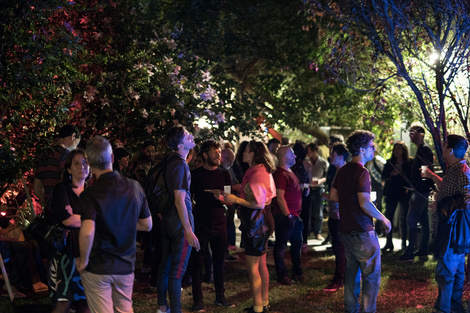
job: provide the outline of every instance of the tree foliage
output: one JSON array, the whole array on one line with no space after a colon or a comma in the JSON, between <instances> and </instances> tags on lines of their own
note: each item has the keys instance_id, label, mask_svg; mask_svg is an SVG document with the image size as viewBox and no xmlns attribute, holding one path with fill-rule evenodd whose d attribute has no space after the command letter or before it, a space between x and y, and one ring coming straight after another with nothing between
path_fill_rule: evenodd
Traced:
<instances>
[{"instance_id":1,"label":"tree foliage","mask_svg":"<svg viewBox=\"0 0 470 313\"><path fill-rule=\"evenodd\" d=\"M348 83L357 86L381 86L394 79L394 83L409 87L415 98L404 98L402 102L418 102L422 119L431 132L441 166L445 167L442 157L441 147L449 129L464 132L470 139L468 115L470 108L468 104L469 71L468 58L470 43L470 4L465 0L441 0L435 1L413 0L403 0L397 1L385 0L353 1L310 1L311 9L318 17L325 13L343 23L343 34L334 45L335 60L330 60L331 70L338 73L345 70L340 69L344 58L354 57L356 50L369 46L375 51L370 60L375 64L391 64L385 68L394 70L384 73L378 70L378 66L372 67L373 76L362 76L361 71L367 70L360 66L362 62L356 62L357 66L347 71ZM359 43L355 38L367 38L366 42Z\"/></svg>"}]
</instances>

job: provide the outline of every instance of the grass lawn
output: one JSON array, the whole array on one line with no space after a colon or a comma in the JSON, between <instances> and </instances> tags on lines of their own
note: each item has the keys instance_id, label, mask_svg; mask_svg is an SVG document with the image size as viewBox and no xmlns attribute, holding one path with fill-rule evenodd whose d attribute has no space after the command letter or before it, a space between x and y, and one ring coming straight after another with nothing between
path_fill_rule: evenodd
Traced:
<instances>
[{"instance_id":1,"label":"grass lawn","mask_svg":"<svg viewBox=\"0 0 470 313\"><path fill-rule=\"evenodd\" d=\"M334 270L334 258L330 252L310 250L308 255L302 257L304 270L309 279L305 284L297 284L290 286L285 286L277 284L273 258L271 249L268 253L268 266L271 274L270 297L272 312L290 312L305 313L310 312L343 312L343 289L335 293L328 293L321 291L331 280ZM434 302L437 296L437 285L434 279L434 270L437 263L432 260L410 264L396 263L400 253L382 255L382 277L381 288L378 299L378 312L432 312ZM244 266L244 256L240 249L238 253L239 261L226 264L226 296L228 300L236 304L236 308L219 308L214 306L215 294L212 284L203 284L206 308L206 312L242 312L244 308L252 305L247 275ZM134 294L134 309L136 313L156 312L157 308L156 293L149 288L147 277L140 273L140 263L138 261ZM41 295L33 295L29 298L15 300L13 306L5 296L0 301L0 312L49 312L47 294ZM186 288L182 293L183 312L191 312L192 302L191 288ZM290 269L289 254L286 252L286 263Z\"/></svg>"}]
</instances>

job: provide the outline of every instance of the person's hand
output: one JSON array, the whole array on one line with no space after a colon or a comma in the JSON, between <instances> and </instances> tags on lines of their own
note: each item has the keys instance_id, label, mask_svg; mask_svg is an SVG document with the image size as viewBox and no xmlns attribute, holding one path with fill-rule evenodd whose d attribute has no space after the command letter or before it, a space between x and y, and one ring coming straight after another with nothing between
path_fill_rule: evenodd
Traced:
<instances>
[{"instance_id":1,"label":"person's hand","mask_svg":"<svg viewBox=\"0 0 470 313\"><path fill-rule=\"evenodd\" d=\"M421 176L424 178L428 178L432 179L435 174L434 173L431 169L427 168L423 171L421 171Z\"/></svg>"},{"instance_id":2,"label":"person's hand","mask_svg":"<svg viewBox=\"0 0 470 313\"><path fill-rule=\"evenodd\" d=\"M224 201L223 192L221 190L217 189L207 189L203 191L208 192L209 192L213 194L214 198L220 201Z\"/></svg>"},{"instance_id":3,"label":"person's hand","mask_svg":"<svg viewBox=\"0 0 470 313\"><path fill-rule=\"evenodd\" d=\"M200 250L200 245L198 239L194 233L193 231L186 231L185 233L185 237L188 242L189 245L194 248L198 251Z\"/></svg>"},{"instance_id":4,"label":"person's hand","mask_svg":"<svg viewBox=\"0 0 470 313\"><path fill-rule=\"evenodd\" d=\"M382 222L384 226L384 229L387 234L391 231L392 227L392 225L390 221L386 218L382 221Z\"/></svg>"},{"instance_id":5,"label":"person's hand","mask_svg":"<svg viewBox=\"0 0 470 313\"><path fill-rule=\"evenodd\" d=\"M312 178L311 186L312 184L312 186L316 186L320 183L317 182L320 181L316 178Z\"/></svg>"},{"instance_id":6,"label":"person's hand","mask_svg":"<svg viewBox=\"0 0 470 313\"><path fill-rule=\"evenodd\" d=\"M85 269L88 263L88 261L85 262L81 257L78 257L75 262L76 262L76 268L79 273L82 273Z\"/></svg>"},{"instance_id":7,"label":"person's hand","mask_svg":"<svg viewBox=\"0 0 470 313\"><path fill-rule=\"evenodd\" d=\"M236 201L237 197L235 195L228 193L224 193L223 195L224 201L231 204L236 203Z\"/></svg>"}]
</instances>

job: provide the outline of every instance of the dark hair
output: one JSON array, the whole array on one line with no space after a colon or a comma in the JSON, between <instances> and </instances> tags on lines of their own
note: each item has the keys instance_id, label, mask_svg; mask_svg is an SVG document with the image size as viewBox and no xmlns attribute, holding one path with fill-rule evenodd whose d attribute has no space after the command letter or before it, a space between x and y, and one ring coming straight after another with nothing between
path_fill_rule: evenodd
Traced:
<instances>
[{"instance_id":1,"label":"dark hair","mask_svg":"<svg viewBox=\"0 0 470 313\"><path fill-rule=\"evenodd\" d=\"M397 160L393 152L397 147L401 147L402 151L403 151L402 158L402 159L405 163L409 161L409 152L408 148L404 142L402 141L397 141L394 145L393 147L392 154L390 161L392 164L396 164L397 162Z\"/></svg>"},{"instance_id":2,"label":"dark hair","mask_svg":"<svg viewBox=\"0 0 470 313\"><path fill-rule=\"evenodd\" d=\"M173 127L167 131L165 138L169 147L174 151L178 150L178 145L182 142L186 130L184 126L175 126Z\"/></svg>"},{"instance_id":3,"label":"dark hair","mask_svg":"<svg viewBox=\"0 0 470 313\"><path fill-rule=\"evenodd\" d=\"M293 146L292 148L296 157L296 162L302 161L306 158L307 154L307 152L306 143L302 141L298 140L297 140Z\"/></svg>"},{"instance_id":4,"label":"dark hair","mask_svg":"<svg viewBox=\"0 0 470 313\"><path fill-rule=\"evenodd\" d=\"M334 152L339 156L343 156L344 161L346 161L348 159L349 155L349 153L347 149L345 144L341 142L335 142L332 146L332 153Z\"/></svg>"},{"instance_id":5,"label":"dark hair","mask_svg":"<svg viewBox=\"0 0 470 313\"><path fill-rule=\"evenodd\" d=\"M86 155L84 150L79 148L74 150L68 153L68 154L64 164L64 169L65 169L62 176L62 180L64 184L67 184L73 186L71 187L75 187L72 182L71 175L67 170L71 168L73 160L75 156L81 154L86 159ZM91 169L87 178L87 180L91 172Z\"/></svg>"},{"instance_id":6,"label":"dark hair","mask_svg":"<svg viewBox=\"0 0 470 313\"><path fill-rule=\"evenodd\" d=\"M344 142L344 137L340 134L334 134L329 136L329 144L332 145L337 142Z\"/></svg>"},{"instance_id":7,"label":"dark hair","mask_svg":"<svg viewBox=\"0 0 470 313\"><path fill-rule=\"evenodd\" d=\"M352 156L356 156L359 155L361 147L362 148L366 148L369 142L370 141L375 139L375 135L372 132L364 130L357 130L352 133L349 136L346 141L347 148L349 152L350 152Z\"/></svg>"},{"instance_id":8,"label":"dark hair","mask_svg":"<svg viewBox=\"0 0 470 313\"><path fill-rule=\"evenodd\" d=\"M64 125L64 126L60 128L58 138L65 138L74 134L77 139L80 139L80 132L76 126L68 124L69 125Z\"/></svg>"},{"instance_id":9,"label":"dark hair","mask_svg":"<svg viewBox=\"0 0 470 313\"><path fill-rule=\"evenodd\" d=\"M414 131L416 132L423 133L424 135L425 131L424 127L419 124L415 124L410 127L410 132Z\"/></svg>"},{"instance_id":10,"label":"dark hair","mask_svg":"<svg viewBox=\"0 0 470 313\"><path fill-rule=\"evenodd\" d=\"M210 150L215 149L221 149L221 145L220 143L213 140L208 140L203 142L200 148L200 152L202 156L204 152L205 153L208 153ZM205 159L204 156L203 158Z\"/></svg>"},{"instance_id":11,"label":"dark hair","mask_svg":"<svg viewBox=\"0 0 470 313\"><path fill-rule=\"evenodd\" d=\"M269 140L267 144L268 148L271 144L281 144L281 143L278 139L274 138L273 138Z\"/></svg>"},{"instance_id":12,"label":"dark hair","mask_svg":"<svg viewBox=\"0 0 470 313\"><path fill-rule=\"evenodd\" d=\"M249 151L254 153L252 163L254 165L263 164L268 172L268 173L272 173L276 170L275 163L267 147L263 142L253 140L249 142L248 147Z\"/></svg>"},{"instance_id":13,"label":"dark hair","mask_svg":"<svg viewBox=\"0 0 470 313\"><path fill-rule=\"evenodd\" d=\"M307 146L307 149L309 149L313 152L314 151L318 151L318 146L317 144L312 142L313 143L309 143Z\"/></svg>"},{"instance_id":14,"label":"dark hair","mask_svg":"<svg viewBox=\"0 0 470 313\"><path fill-rule=\"evenodd\" d=\"M447 136L447 141L446 139L447 147L453 149L454 156L459 159L463 159L468 148L468 141L462 136L454 134L452 134Z\"/></svg>"},{"instance_id":15,"label":"dark hair","mask_svg":"<svg viewBox=\"0 0 470 313\"><path fill-rule=\"evenodd\" d=\"M149 140L147 142L146 140L142 146L142 150L144 150L149 146L154 146L155 148L157 147L155 143L153 141Z\"/></svg>"}]
</instances>

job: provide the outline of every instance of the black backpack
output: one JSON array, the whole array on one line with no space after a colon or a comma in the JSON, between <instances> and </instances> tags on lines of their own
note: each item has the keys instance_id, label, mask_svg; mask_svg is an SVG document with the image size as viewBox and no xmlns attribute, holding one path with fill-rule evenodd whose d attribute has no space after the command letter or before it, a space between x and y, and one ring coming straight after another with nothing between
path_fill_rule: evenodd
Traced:
<instances>
[{"instance_id":1,"label":"black backpack","mask_svg":"<svg viewBox=\"0 0 470 313\"><path fill-rule=\"evenodd\" d=\"M166 170L168 164L177 159L181 159L177 154L173 154L173 153L168 156L161 162L156 165L150 169L145 179L144 186L144 190L146 195L150 210L152 215L161 214L169 210L174 204L174 194L168 190L168 186L166 180L165 174Z\"/></svg>"}]
</instances>

